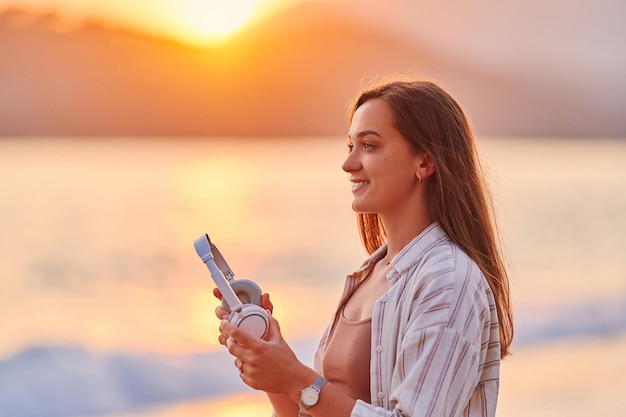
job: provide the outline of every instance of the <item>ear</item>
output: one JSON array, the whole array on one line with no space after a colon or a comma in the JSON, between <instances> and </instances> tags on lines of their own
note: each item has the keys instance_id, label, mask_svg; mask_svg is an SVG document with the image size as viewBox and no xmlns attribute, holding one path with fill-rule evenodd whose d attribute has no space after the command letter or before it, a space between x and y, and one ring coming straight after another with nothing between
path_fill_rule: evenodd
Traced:
<instances>
[{"instance_id":1,"label":"ear","mask_svg":"<svg viewBox=\"0 0 626 417\"><path fill-rule=\"evenodd\" d=\"M416 176L423 180L433 175L436 170L435 165L433 161L427 153L420 153L417 158L417 163Z\"/></svg>"}]
</instances>

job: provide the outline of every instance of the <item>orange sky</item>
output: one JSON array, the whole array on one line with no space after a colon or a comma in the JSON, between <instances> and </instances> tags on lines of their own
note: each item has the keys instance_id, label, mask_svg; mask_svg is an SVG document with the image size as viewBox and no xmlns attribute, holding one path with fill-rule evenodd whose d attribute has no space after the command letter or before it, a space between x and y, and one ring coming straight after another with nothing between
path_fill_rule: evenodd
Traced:
<instances>
[{"instance_id":1,"label":"orange sky","mask_svg":"<svg viewBox=\"0 0 626 417\"><path fill-rule=\"evenodd\" d=\"M265 16L294 3L311 0L150 0L0 0L0 8L12 6L28 8L37 11L55 11L72 23L88 18L101 19L119 25L136 29L161 36L165 36L187 43L199 45L215 44L225 40L239 29ZM319 1L342 1L340 0L315 0Z\"/></svg>"}]
</instances>

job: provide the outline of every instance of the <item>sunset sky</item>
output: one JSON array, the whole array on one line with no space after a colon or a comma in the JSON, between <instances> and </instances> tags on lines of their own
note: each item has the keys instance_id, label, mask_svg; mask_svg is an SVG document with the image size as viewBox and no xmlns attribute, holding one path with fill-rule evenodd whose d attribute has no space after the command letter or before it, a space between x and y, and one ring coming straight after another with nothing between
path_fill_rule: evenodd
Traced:
<instances>
[{"instance_id":1,"label":"sunset sky","mask_svg":"<svg viewBox=\"0 0 626 417\"><path fill-rule=\"evenodd\" d=\"M415 71L444 83L470 110L477 130L486 135L624 137L626 124L621 111L626 105L625 82L626 58L619 40L625 37L626 2L619 0L555 0L548 2L469 0L465 2L443 2L436 0L129 0L0 0L0 51L4 64L0 71L0 135L100 134L161 135L342 135L345 127L344 107L364 77L387 72ZM255 118L240 124L241 102L246 104L244 111ZM315 103L314 112L303 106L293 106L294 101Z\"/></svg>"},{"instance_id":2,"label":"sunset sky","mask_svg":"<svg viewBox=\"0 0 626 417\"><path fill-rule=\"evenodd\" d=\"M56 12L67 20L70 24L93 18L124 27L127 27L197 45L214 44L227 39L239 29L269 14L295 3L312 0L140 0L0 0L0 8L13 6L37 11ZM341 0L315 0L319 1L343 1Z\"/></svg>"}]
</instances>

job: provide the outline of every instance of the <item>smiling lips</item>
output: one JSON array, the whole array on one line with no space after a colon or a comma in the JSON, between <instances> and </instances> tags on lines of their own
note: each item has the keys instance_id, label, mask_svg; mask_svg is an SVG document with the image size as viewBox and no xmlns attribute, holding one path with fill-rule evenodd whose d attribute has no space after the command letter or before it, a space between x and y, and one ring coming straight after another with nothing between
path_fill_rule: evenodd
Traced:
<instances>
[{"instance_id":1,"label":"smiling lips","mask_svg":"<svg viewBox=\"0 0 626 417\"><path fill-rule=\"evenodd\" d=\"M370 184L369 183L369 181L363 180L351 180L352 184L352 192L356 192L357 191L366 185Z\"/></svg>"}]
</instances>

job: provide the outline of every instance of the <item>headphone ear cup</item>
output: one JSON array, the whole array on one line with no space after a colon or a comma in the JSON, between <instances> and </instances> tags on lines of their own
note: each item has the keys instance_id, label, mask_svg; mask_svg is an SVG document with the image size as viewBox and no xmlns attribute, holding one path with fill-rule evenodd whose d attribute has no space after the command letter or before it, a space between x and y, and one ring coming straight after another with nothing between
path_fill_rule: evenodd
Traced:
<instances>
[{"instance_id":1,"label":"headphone ear cup","mask_svg":"<svg viewBox=\"0 0 626 417\"><path fill-rule=\"evenodd\" d=\"M251 304L244 304L241 311L230 313L229 321L236 326L242 329L247 333L259 338L264 338L268 331L269 327L269 317L267 311L257 305Z\"/></svg>"},{"instance_id":2,"label":"headphone ear cup","mask_svg":"<svg viewBox=\"0 0 626 417\"><path fill-rule=\"evenodd\" d=\"M237 280L233 280L229 282L230 285L242 304L253 304L261 307L261 297L262 293L261 289L257 284L252 281L244 279L239 279ZM222 301L222 307L230 313L231 312L229 307L223 299Z\"/></svg>"}]
</instances>

